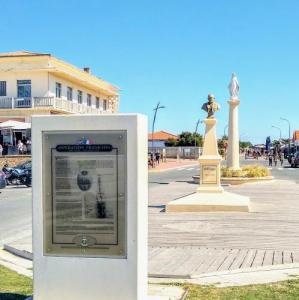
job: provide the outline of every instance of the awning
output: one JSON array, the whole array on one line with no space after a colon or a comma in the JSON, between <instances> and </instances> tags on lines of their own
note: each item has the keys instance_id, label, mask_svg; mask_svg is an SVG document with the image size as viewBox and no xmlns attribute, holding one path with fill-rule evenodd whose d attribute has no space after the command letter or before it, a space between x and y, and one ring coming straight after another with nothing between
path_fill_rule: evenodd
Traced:
<instances>
[{"instance_id":1,"label":"awning","mask_svg":"<svg viewBox=\"0 0 299 300\"><path fill-rule=\"evenodd\" d=\"M11 120L1 123L0 124L0 129L6 129L19 130L23 130L30 129L31 127L31 123L22 122Z\"/></svg>"}]
</instances>

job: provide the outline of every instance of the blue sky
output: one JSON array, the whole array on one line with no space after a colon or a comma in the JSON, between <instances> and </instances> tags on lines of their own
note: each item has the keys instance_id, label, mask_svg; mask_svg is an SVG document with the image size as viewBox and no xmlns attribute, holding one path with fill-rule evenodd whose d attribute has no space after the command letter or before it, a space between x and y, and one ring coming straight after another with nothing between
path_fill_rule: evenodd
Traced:
<instances>
[{"instance_id":1,"label":"blue sky","mask_svg":"<svg viewBox=\"0 0 299 300\"><path fill-rule=\"evenodd\" d=\"M113 83L121 88L121 112L138 112L148 115L151 123L153 115L153 108L159 100L167 109L160 110L157 118L156 129L177 133L185 130L194 131L197 119L205 118L205 114L200 108L209 93L213 93L223 109L217 113L218 123L218 134L222 136L224 128L228 121L228 91L227 87L232 72L236 72L240 83L240 135L243 140L250 140L256 143L263 142L268 134L273 138L279 138L279 130L270 127L274 125L282 128L282 136L288 135L288 125L279 118L284 117L289 119L293 129L299 128L299 1L253 0L249 1L231 0L203 1L199 0L105 1L60 1L0 0L1 13L0 24L1 41L0 52L23 50L48 52L79 67L90 66L93 73ZM203 126L198 131L203 132Z\"/></svg>"}]
</instances>

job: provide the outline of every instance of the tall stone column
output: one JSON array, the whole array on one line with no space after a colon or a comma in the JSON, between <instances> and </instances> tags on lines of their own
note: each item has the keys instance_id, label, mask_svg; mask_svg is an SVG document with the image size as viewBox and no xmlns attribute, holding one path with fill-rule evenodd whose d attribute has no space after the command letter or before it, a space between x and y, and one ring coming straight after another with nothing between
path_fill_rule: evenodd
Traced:
<instances>
[{"instance_id":1,"label":"tall stone column","mask_svg":"<svg viewBox=\"0 0 299 300\"><path fill-rule=\"evenodd\" d=\"M238 114L238 107L240 103L239 99L231 99L228 101L229 107L229 132L228 141L227 162L227 167L232 169L235 170L239 170L240 168L239 155L239 135Z\"/></svg>"}]
</instances>

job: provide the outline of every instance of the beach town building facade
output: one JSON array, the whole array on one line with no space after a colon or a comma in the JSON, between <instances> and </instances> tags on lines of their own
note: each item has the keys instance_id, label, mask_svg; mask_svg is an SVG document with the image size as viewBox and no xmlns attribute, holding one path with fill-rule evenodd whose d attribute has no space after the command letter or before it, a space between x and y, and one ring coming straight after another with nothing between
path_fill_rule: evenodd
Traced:
<instances>
[{"instance_id":1,"label":"beach town building facade","mask_svg":"<svg viewBox=\"0 0 299 300\"><path fill-rule=\"evenodd\" d=\"M54 57L50 54L36 53L25 51L16 51L18 52L0 53L0 123L10 120L14 120L24 122L31 122L31 115L40 114L50 115L53 114L92 114L115 113L118 111L119 99L119 89L111 84L97 77L92 75L89 68L80 69L68 63Z\"/></svg>"}]
</instances>

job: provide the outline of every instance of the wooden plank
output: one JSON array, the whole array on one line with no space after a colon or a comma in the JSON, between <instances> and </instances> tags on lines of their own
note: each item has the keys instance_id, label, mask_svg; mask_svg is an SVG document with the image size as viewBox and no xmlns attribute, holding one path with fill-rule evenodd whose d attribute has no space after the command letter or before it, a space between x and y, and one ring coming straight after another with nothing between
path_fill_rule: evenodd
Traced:
<instances>
[{"instance_id":1,"label":"wooden plank","mask_svg":"<svg viewBox=\"0 0 299 300\"><path fill-rule=\"evenodd\" d=\"M282 255L282 251L274 251L273 261L273 265L282 264L283 262Z\"/></svg>"},{"instance_id":2,"label":"wooden plank","mask_svg":"<svg viewBox=\"0 0 299 300\"><path fill-rule=\"evenodd\" d=\"M292 251L293 262L295 263L299 263L299 251Z\"/></svg>"},{"instance_id":3,"label":"wooden plank","mask_svg":"<svg viewBox=\"0 0 299 300\"><path fill-rule=\"evenodd\" d=\"M229 268L231 270L235 269L239 269L247 254L249 250L247 249L240 249L239 253L237 254L236 258L232 263Z\"/></svg>"},{"instance_id":4,"label":"wooden plank","mask_svg":"<svg viewBox=\"0 0 299 300\"><path fill-rule=\"evenodd\" d=\"M282 256L283 260L283 264L286 264L293 263L292 258L292 252L289 250L284 250Z\"/></svg>"},{"instance_id":5,"label":"wooden plank","mask_svg":"<svg viewBox=\"0 0 299 300\"><path fill-rule=\"evenodd\" d=\"M206 258L209 250L208 248L199 248L196 250L194 249L189 257L190 258L175 271L178 273L182 273L184 272L185 274L192 275L194 274L195 270L199 268L201 264L205 263Z\"/></svg>"},{"instance_id":6,"label":"wooden plank","mask_svg":"<svg viewBox=\"0 0 299 300\"><path fill-rule=\"evenodd\" d=\"M175 248L171 248L172 251L164 255L169 255L170 259L167 264L161 265L159 272L160 273L166 275L164 274L181 275L185 275L185 271L182 268L181 273L177 273L177 270L180 266L185 265L191 255L192 251L189 247L179 247Z\"/></svg>"},{"instance_id":7,"label":"wooden plank","mask_svg":"<svg viewBox=\"0 0 299 300\"><path fill-rule=\"evenodd\" d=\"M273 264L273 259L274 251L272 250L266 250L265 257L264 256L263 266L268 266Z\"/></svg>"},{"instance_id":8,"label":"wooden plank","mask_svg":"<svg viewBox=\"0 0 299 300\"><path fill-rule=\"evenodd\" d=\"M246 256L245 256L244 260L241 265L240 268L248 268L252 267L253 262L257 254L257 250L255 249L249 249Z\"/></svg>"},{"instance_id":9,"label":"wooden plank","mask_svg":"<svg viewBox=\"0 0 299 300\"><path fill-rule=\"evenodd\" d=\"M168 263L173 258L167 254L172 251L171 250L171 248L169 248L163 247L156 255L154 260L150 260L149 263L149 273L152 274L158 274L160 271L161 267Z\"/></svg>"},{"instance_id":10,"label":"wooden plank","mask_svg":"<svg viewBox=\"0 0 299 300\"><path fill-rule=\"evenodd\" d=\"M240 249L232 249L229 254L220 266L219 265L218 271L224 271L229 270L230 267L236 259L239 253L240 253Z\"/></svg>"},{"instance_id":11,"label":"wooden plank","mask_svg":"<svg viewBox=\"0 0 299 300\"><path fill-rule=\"evenodd\" d=\"M261 267L263 264L264 259L266 251L267 250L262 250L258 249L254 260L252 264L253 269L254 268L257 267Z\"/></svg>"},{"instance_id":12,"label":"wooden plank","mask_svg":"<svg viewBox=\"0 0 299 300\"><path fill-rule=\"evenodd\" d=\"M223 249L223 250L218 252L215 256L211 263L206 270L206 272L205 273L218 271L219 268L225 260L229 255L232 250L230 249Z\"/></svg>"},{"instance_id":13,"label":"wooden plank","mask_svg":"<svg viewBox=\"0 0 299 300\"><path fill-rule=\"evenodd\" d=\"M216 260L219 259L224 259L222 258L223 254L228 250L223 249L209 248L208 247L208 251L206 252L204 261L193 270L193 273L194 275L199 274L211 272L211 271L213 268L212 266L214 265Z\"/></svg>"}]
</instances>

